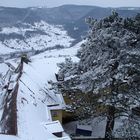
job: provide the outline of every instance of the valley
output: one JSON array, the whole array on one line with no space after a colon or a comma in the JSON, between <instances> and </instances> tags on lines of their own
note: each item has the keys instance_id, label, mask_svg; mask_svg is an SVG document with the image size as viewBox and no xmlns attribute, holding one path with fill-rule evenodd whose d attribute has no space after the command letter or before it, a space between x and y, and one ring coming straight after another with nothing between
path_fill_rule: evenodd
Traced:
<instances>
[{"instance_id":1,"label":"valley","mask_svg":"<svg viewBox=\"0 0 140 140\"><path fill-rule=\"evenodd\" d=\"M68 108L65 102L61 92L53 89L51 83L60 83L56 77L56 74L59 73L60 67L57 65L64 62L70 58L73 61L75 68L77 70L76 64L81 60L78 57L77 51L85 47L85 42L87 43L90 39L88 38L91 27L86 23L86 19L93 17L98 20L97 21L109 15L114 11L118 12L123 17L132 17L140 12L140 8L129 7L113 8L105 8L94 6L63 5L63 6L51 8L44 8L36 7L22 8L0 7L0 84L0 139L5 140L45 140L67 140L71 139L70 135L75 135L76 127L78 122L74 121L64 125L64 129L62 122L63 114L62 112ZM102 117L98 124L96 122L99 118L94 117L92 124L97 124L91 128L91 126L80 126L85 128L90 127L90 131L92 128L92 137L97 138L104 137L105 126L106 118ZM10 136L9 132L9 118L13 115L11 110L14 110L16 121L16 127L14 127L17 131L16 136ZM94 73L86 79L83 78L90 73L86 73L80 80L84 79L84 83L89 82L87 80L102 70L100 67L95 69ZM115 130L124 123L119 118L115 126ZM12 96L16 89L17 99L12 99ZM66 81L74 77L67 74ZM10 108L11 102L13 101L14 108ZM83 70L79 70L77 73L83 74ZM75 78L71 83L77 82ZM90 56L82 58L85 60ZM72 88L82 88L79 86ZM87 54L91 54L90 50ZM68 67L68 71L72 69ZM107 40L105 36L102 37ZM87 65L80 65L84 67ZM100 79L101 75L98 75ZM83 53L79 51L78 53ZM91 65L96 65L96 63Z\"/></svg>"}]
</instances>

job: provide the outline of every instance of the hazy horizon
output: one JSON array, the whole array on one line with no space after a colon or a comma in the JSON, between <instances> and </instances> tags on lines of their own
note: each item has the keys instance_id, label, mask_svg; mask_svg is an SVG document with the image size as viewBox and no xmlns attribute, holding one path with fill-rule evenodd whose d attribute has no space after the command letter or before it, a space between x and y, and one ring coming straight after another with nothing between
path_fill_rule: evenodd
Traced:
<instances>
[{"instance_id":1,"label":"hazy horizon","mask_svg":"<svg viewBox=\"0 0 140 140\"><path fill-rule=\"evenodd\" d=\"M48 7L48 8L61 6L62 5L87 5L91 6L108 7L140 7L140 0L127 0L127 3L126 0L116 0L118 1L110 0L84 0L86 1L78 0L69 0L71 1L65 0L34 0L36 1L32 0L9 0L11 1L7 0L0 0L0 6L9 7L16 7L20 8L31 7Z\"/></svg>"}]
</instances>

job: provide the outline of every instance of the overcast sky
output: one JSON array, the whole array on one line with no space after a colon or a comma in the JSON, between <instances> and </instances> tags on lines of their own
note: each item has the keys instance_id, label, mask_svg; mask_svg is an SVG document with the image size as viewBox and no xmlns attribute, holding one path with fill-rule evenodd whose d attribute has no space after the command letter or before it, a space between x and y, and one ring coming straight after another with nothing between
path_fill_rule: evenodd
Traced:
<instances>
[{"instance_id":1,"label":"overcast sky","mask_svg":"<svg viewBox=\"0 0 140 140\"><path fill-rule=\"evenodd\" d=\"M88 5L92 5L106 7L122 7L126 6L129 7L127 6L134 7L140 7L140 0L0 0L0 6L18 7L32 7L37 6L54 7L59 6L65 4L71 4Z\"/></svg>"}]
</instances>

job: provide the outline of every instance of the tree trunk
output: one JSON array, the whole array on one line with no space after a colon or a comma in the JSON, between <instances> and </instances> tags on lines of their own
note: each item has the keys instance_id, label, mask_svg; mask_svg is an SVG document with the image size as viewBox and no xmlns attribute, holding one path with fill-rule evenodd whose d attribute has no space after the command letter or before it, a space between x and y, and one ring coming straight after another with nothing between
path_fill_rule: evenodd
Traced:
<instances>
[{"instance_id":1,"label":"tree trunk","mask_svg":"<svg viewBox=\"0 0 140 140\"><path fill-rule=\"evenodd\" d=\"M107 121L105 135L105 139L109 140L112 139L112 132L114 127L115 119L115 107L113 106L109 106L108 111L107 117Z\"/></svg>"}]
</instances>

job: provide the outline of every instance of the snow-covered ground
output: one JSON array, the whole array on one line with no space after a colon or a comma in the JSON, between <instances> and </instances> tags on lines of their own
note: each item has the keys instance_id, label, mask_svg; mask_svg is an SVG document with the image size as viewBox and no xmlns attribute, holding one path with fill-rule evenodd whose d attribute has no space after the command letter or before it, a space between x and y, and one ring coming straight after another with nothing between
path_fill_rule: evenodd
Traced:
<instances>
[{"instance_id":1,"label":"snow-covered ground","mask_svg":"<svg viewBox=\"0 0 140 140\"><path fill-rule=\"evenodd\" d=\"M22 27L5 27L0 31L0 35L8 37L1 41L0 42L0 54L6 54L10 52L18 51L33 50L31 49L37 50L44 49L49 47L53 47L57 45L63 46L65 47L69 47L74 40L74 39L68 36L67 31L64 30L62 26L58 26L51 25L43 21L40 22L32 24L34 25L28 24L26 24Z\"/></svg>"},{"instance_id":2,"label":"snow-covered ground","mask_svg":"<svg viewBox=\"0 0 140 140\"><path fill-rule=\"evenodd\" d=\"M15 50L7 47L1 42L0 43L0 54L7 54L11 52L15 52Z\"/></svg>"},{"instance_id":3,"label":"snow-covered ground","mask_svg":"<svg viewBox=\"0 0 140 140\"><path fill-rule=\"evenodd\" d=\"M64 133L63 137L61 138L55 138L57 137L52 134L53 128L51 131L51 125L48 130L45 126L45 124L52 122L50 115L48 111L47 105L52 103L52 100L48 99L47 98L43 91L45 86L50 96L54 98L59 100L55 101L60 103L62 108L63 108L64 104L63 100L54 96L55 96L52 92L53 91L49 91L49 86L48 81L52 80L55 81L55 74L58 70L57 63L63 62L67 57L71 57L73 61L78 61L78 58L75 56L77 51L82 43L81 41L80 43L76 45L73 47L59 50L55 50L47 51L41 54L31 57L32 62L28 64L24 64L23 74L21 79L20 81L20 85L18 97L18 135L17 139L24 140L53 140L57 139L66 140L70 139L68 135ZM4 68L0 70L1 75L6 75L2 72L4 71L5 73L8 69L7 65L3 64L0 64L1 68L2 66ZM13 60L8 60L15 68L19 62L18 58ZM8 137L0 135L0 140L4 137L8 139ZM54 126L59 129L60 125L57 123L58 124ZM41 102L44 101L46 102Z\"/></svg>"}]
</instances>

